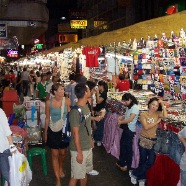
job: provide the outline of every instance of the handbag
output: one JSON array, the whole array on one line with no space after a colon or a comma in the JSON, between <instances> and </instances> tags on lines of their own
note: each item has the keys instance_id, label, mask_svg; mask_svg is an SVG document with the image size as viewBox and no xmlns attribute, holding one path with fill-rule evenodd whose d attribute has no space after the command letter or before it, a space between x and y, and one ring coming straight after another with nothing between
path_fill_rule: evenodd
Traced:
<instances>
[{"instance_id":1,"label":"handbag","mask_svg":"<svg viewBox=\"0 0 186 186\"><path fill-rule=\"evenodd\" d=\"M20 153L21 152L16 151L16 153L13 153L12 156L9 156L10 174L10 186L28 186L30 182L32 179L32 172L29 165L28 161L25 155Z\"/></svg>"},{"instance_id":2,"label":"handbag","mask_svg":"<svg viewBox=\"0 0 186 186\"><path fill-rule=\"evenodd\" d=\"M140 137L139 145L144 148L147 149L152 149L153 145L156 143L157 139L152 139L141 136Z\"/></svg>"},{"instance_id":3,"label":"handbag","mask_svg":"<svg viewBox=\"0 0 186 186\"><path fill-rule=\"evenodd\" d=\"M62 130L63 126L65 125L65 121L63 119L64 110L65 102L65 97L63 97L61 108L61 119L54 123L53 122L50 116L50 122L49 126L53 132L60 132L58 131Z\"/></svg>"}]
</instances>

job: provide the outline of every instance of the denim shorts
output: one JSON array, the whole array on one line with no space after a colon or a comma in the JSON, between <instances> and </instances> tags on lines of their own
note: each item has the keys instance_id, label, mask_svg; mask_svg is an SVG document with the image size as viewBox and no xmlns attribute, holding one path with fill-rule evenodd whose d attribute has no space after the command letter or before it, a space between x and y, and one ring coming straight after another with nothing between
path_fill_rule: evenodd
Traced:
<instances>
[{"instance_id":1,"label":"denim shorts","mask_svg":"<svg viewBox=\"0 0 186 186\"><path fill-rule=\"evenodd\" d=\"M5 180L9 182L9 168L10 170L9 164L8 157L11 156L10 150L8 149L6 150L2 153L0 153L0 172L4 178Z\"/></svg>"}]
</instances>

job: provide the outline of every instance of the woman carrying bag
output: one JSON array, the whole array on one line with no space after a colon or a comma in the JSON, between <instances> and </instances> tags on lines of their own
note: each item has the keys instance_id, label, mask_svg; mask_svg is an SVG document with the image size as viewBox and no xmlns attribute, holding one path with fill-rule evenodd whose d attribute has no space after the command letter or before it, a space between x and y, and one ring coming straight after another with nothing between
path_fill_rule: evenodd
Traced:
<instances>
[{"instance_id":1,"label":"woman carrying bag","mask_svg":"<svg viewBox=\"0 0 186 186\"><path fill-rule=\"evenodd\" d=\"M139 164L138 168L134 169L135 170L128 172L131 177L131 184L136 184L138 180L140 184L141 185L145 185L146 179L146 173L148 169L152 166L155 160L155 157L154 146L157 140L156 133L158 126L158 125L162 118L167 118L168 116L166 109L161 99L156 98L158 97L154 97L149 100L148 105L148 110L140 114L140 121L142 125L142 128L139 140L139 147L140 157Z\"/></svg>"},{"instance_id":2,"label":"woman carrying bag","mask_svg":"<svg viewBox=\"0 0 186 186\"><path fill-rule=\"evenodd\" d=\"M51 88L51 93L55 96L49 100L46 101L46 109L45 130L45 141L47 145L51 148L52 159L52 163L54 172L56 179L56 186L60 186L61 184L60 178L63 178L65 175L63 169L63 164L65 157L66 153L66 149L69 145L69 143L66 143L62 141L62 129L64 125L66 118L67 113L70 111L70 99L65 97L64 96L64 87L63 85L59 83L54 83Z\"/></svg>"}]
</instances>

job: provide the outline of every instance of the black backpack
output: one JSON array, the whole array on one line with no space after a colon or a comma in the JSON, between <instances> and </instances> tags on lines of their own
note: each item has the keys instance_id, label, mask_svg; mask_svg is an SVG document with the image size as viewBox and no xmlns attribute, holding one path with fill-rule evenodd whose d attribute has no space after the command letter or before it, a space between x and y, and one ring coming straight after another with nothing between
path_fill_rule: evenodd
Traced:
<instances>
[{"instance_id":1,"label":"black backpack","mask_svg":"<svg viewBox=\"0 0 186 186\"><path fill-rule=\"evenodd\" d=\"M71 138L71 134L70 119L70 112L68 112L65 123L65 125L62 130L62 141L66 143L69 143ZM80 107L76 105L75 105L73 106L72 106L71 110L75 109L79 112L80 116L80 124L82 124L85 119L85 118L82 111ZM86 125L86 121L84 125L86 128L88 136L89 134L89 133L88 129Z\"/></svg>"}]
</instances>

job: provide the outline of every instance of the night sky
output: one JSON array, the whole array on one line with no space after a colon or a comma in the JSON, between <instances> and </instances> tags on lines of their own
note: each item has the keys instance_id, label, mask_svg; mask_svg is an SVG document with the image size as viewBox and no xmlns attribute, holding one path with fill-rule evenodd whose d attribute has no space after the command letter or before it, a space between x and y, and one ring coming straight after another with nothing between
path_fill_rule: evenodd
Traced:
<instances>
[{"instance_id":1,"label":"night sky","mask_svg":"<svg viewBox=\"0 0 186 186\"><path fill-rule=\"evenodd\" d=\"M68 18L69 14L69 10L72 9L78 8L77 7L77 0L48 0L47 2L47 6L49 10L49 15L50 19L60 19L60 17L64 16Z\"/></svg>"}]
</instances>

